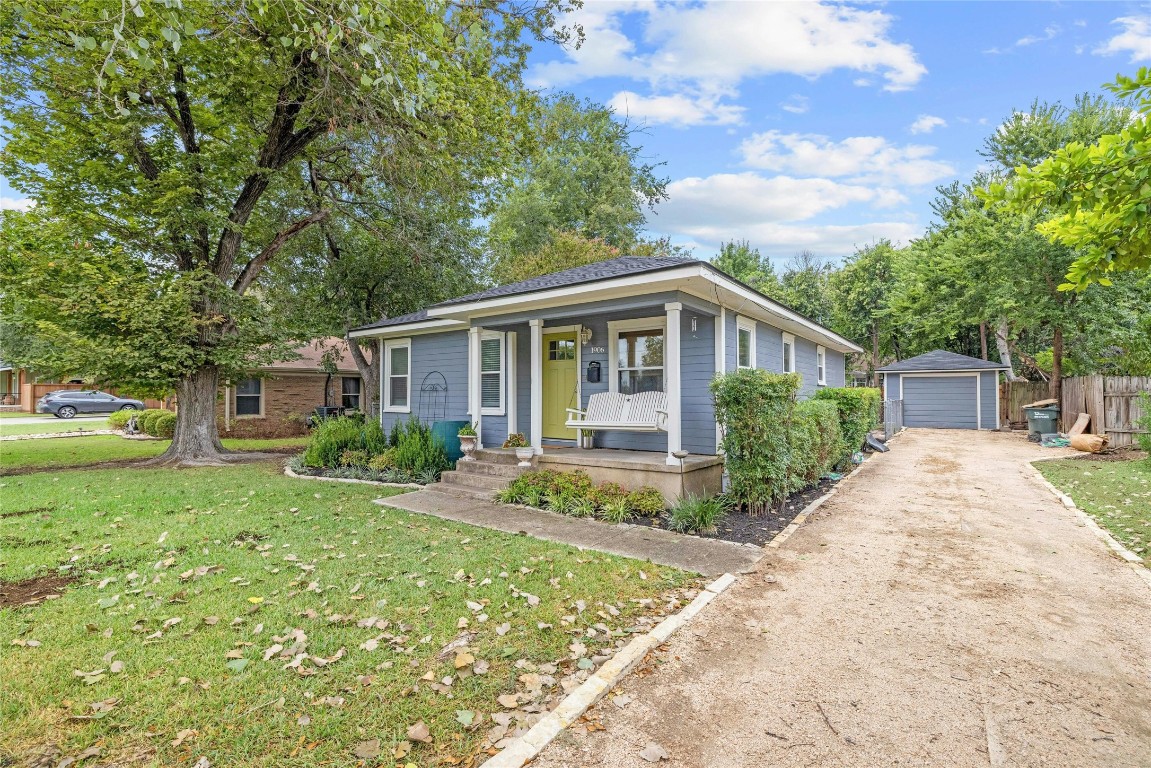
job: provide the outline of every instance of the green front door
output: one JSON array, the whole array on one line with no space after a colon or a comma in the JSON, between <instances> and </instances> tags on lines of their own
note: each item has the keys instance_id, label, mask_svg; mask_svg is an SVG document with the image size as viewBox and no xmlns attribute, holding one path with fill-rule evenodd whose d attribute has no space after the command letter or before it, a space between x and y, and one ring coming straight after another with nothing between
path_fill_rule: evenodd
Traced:
<instances>
[{"instance_id":1,"label":"green front door","mask_svg":"<svg viewBox=\"0 0 1151 768\"><path fill-rule=\"evenodd\" d=\"M564 426L568 416L566 409L579 407L577 400L578 375L576 355L576 338L574 332L543 334L543 370L542 374L543 412L542 438L577 440L577 431Z\"/></svg>"}]
</instances>

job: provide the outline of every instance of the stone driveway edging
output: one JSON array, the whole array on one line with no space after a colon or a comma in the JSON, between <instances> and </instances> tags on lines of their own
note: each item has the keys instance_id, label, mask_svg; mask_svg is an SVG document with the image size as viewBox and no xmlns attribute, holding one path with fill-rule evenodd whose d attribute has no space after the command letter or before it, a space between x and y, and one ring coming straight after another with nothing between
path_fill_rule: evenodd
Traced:
<instances>
[{"instance_id":1,"label":"stone driveway edging","mask_svg":"<svg viewBox=\"0 0 1151 768\"><path fill-rule=\"evenodd\" d=\"M483 763L486 768L520 768L535 758L566 728L578 720L583 713L617 685L627 673L653 649L667 641L671 635L697 615L712 601L736 581L736 577L728 573L711 582L680 612L665 619L649 632L635 638L602 666L525 734L514 741L498 754Z\"/></svg>"},{"instance_id":2,"label":"stone driveway edging","mask_svg":"<svg viewBox=\"0 0 1151 768\"><path fill-rule=\"evenodd\" d=\"M115 430L84 430L82 431L74 431L54 433L46 433L22 435L12 435L0 437L0 441L8 441L61 438L90 436L95 435L113 435L119 432Z\"/></svg>"},{"instance_id":3,"label":"stone driveway edging","mask_svg":"<svg viewBox=\"0 0 1151 768\"><path fill-rule=\"evenodd\" d=\"M395 483L357 479L353 478L338 478L322 476L307 475L303 475L296 473L289 467L285 465L284 470L285 475L293 478L300 479L357 484L364 484L410 490L421 490L426 487L415 483Z\"/></svg>"},{"instance_id":4,"label":"stone driveway edging","mask_svg":"<svg viewBox=\"0 0 1151 768\"><path fill-rule=\"evenodd\" d=\"M1026 463L1038 481L1055 495L1055 497L1104 543L1109 547L1122 559L1128 563L1150 588L1151 586L1151 570L1144 566L1144 559L1132 552L1110 534L1106 529L1099 525L1091 515L1077 507L1072 498L1046 479L1034 464L1038 461L1049 461L1067 457L1046 457Z\"/></svg>"}]
</instances>

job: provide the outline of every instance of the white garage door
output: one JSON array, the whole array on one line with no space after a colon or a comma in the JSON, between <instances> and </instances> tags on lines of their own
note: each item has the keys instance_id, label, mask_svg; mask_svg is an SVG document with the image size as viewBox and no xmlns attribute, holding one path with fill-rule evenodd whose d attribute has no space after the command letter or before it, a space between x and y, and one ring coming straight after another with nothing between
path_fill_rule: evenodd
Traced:
<instances>
[{"instance_id":1,"label":"white garage door","mask_svg":"<svg viewBox=\"0 0 1151 768\"><path fill-rule=\"evenodd\" d=\"M949 376L912 376L904 375L902 379L904 423L908 427L920 427L970 429L977 429L977 375Z\"/></svg>"}]
</instances>

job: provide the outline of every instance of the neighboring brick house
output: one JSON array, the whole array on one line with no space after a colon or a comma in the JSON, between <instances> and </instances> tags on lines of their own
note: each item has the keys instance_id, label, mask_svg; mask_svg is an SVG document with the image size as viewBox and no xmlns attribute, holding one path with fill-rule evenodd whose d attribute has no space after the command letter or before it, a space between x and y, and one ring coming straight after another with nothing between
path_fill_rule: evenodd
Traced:
<instances>
[{"instance_id":1,"label":"neighboring brick house","mask_svg":"<svg viewBox=\"0 0 1151 768\"><path fill-rule=\"evenodd\" d=\"M363 381L343 339L332 337L317 340L297 350L298 358L261 367L253 378L230 383L222 388L222 396L218 404L218 415L223 435L280 435L304 432L304 420L316 408L322 406L342 406L347 408L366 409L370 406L370 398ZM333 349L339 350L334 372L327 371L322 363L325 353Z\"/></svg>"}]
</instances>

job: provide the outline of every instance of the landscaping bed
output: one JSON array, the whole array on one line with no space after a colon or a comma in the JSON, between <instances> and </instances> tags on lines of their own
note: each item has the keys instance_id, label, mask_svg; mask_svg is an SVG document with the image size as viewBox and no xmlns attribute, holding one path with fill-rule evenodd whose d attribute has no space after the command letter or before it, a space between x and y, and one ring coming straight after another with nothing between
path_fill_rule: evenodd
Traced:
<instances>
[{"instance_id":1,"label":"landscaping bed","mask_svg":"<svg viewBox=\"0 0 1151 768\"><path fill-rule=\"evenodd\" d=\"M1151 557L1151 459L1123 461L1086 455L1067 459L1039 461L1033 464L1047 480L1071 497L1077 506L1089 514L1116 539L1137 555L1146 558Z\"/></svg>"},{"instance_id":2,"label":"landscaping bed","mask_svg":"<svg viewBox=\"0 0 1151 768\"><path fill-rule=\"evenodd\" d=\"M351 484L323 485L293 481L267 463L216 468L103 470L32 474L0 481L0 500L11 515L0 520L0 584L15 595L30 592L35 605L0 609L0 674L6 693L0 701L0 765L46 755L45 765L97 756L102 764L282 766L287 765L469 765L524 731L638 632L646 630L692 598L701 584L684 572L525 537L460 525L373 504L389 490Z\"/></svg>"}]
</instances>

